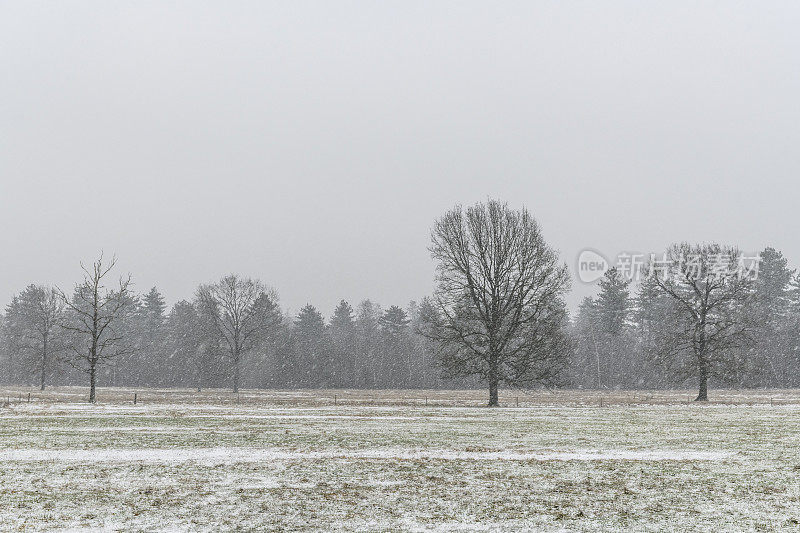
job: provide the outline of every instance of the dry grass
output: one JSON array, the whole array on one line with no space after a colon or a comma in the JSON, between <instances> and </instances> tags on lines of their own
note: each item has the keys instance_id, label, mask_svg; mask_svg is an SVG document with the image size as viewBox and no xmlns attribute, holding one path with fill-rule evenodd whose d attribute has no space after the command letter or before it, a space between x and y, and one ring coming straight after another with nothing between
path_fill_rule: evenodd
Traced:
<instances>
[{"instance_id":1,"label":"dry grass","mask_svg":"<svg viewBox=\"0 0 800 533\"><path fill-rule=\"evenodd\" d=\"M273 406L408 406L479 407L487 404L487 390L363 390L357 389L243 390L236 394L227 389L209 389L198 392L194 389L98 388L98 404L118 405L133 404L135 394L138 403L157 404L187 404ZM552 390L520 391L501 391L500 400L503 407L676 405L692 403L697 393L692 390ZM709 391L709 405L800 405L800 389L755 389L737 390L724 389ZM0 404L39 403L69 403L84 402L88 397L88 387L51 387L43 392L35 388L14 386L0 388Z\"/></svg>"},{"instance_id":2,"label":"dry grass","mask_svg":"<svg viewBox=\"0 0 800 533\"><path fill-rule=\"evenodd\" d=\"M136 391L140 403L133 405L133 389L100 389L98 405L88 405L84 388L57 388L43 393L17 387L0 392L13 400L0 414L0 530L209 531L232 530L285 531L705 531L796 531L800 523L800 393L796 391L715 391L709 404L686 403L690 392L540 392L521 396L519 409L513 392L503 396L507 408L485 409L485 391L243 391L238 397L226 391Z\"/></svg>"}]
</instances>

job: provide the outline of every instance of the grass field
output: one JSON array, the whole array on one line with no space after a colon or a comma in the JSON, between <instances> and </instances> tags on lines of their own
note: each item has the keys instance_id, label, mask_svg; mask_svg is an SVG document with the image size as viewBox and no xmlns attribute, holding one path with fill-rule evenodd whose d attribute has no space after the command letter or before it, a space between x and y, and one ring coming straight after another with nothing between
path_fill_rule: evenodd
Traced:
<instances>
[{"instance_id":1,"label":"grass field","mask_svg":"<svg viewBox=\"0 0 800 533\"><path fill-rule=\"evenodd\" d=\"M708 406L687 402L692 392L543 392L532 395L508 393L500 399L507 407L485 409L485 391L247 391L237 396L227 392L99 390L99 405L85 405L86 389L62 388L42 393L25 389L0 389L0 423L0 529L5 530L93 529L100 530L355 530L359 531L628 530L642 531L777 530L796 531L800 526L800 391L712 391Z\"/></svg>"}]
</instances>

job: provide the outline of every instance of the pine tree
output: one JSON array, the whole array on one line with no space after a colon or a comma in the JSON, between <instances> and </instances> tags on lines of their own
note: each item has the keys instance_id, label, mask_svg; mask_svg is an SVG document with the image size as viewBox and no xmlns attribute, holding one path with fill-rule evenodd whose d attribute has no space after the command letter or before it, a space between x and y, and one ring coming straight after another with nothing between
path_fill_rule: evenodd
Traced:
<instances>
[{"instance_id":1,"label":"pine tree","mask_svg":"<svg viewBox=\"0 0 800 533\"><path fill-rule=\"evenodd\" d=\"M788 302L787 327L788 331L787 346L787 350L789 363L788 365L787 374L791 376L788 386L793 388L800 387L800 273L794 275L787 292Z\"/></svg>"},{"instance_id":2,"label":"pine tree","mask_svg":"<svg viewBox=\"0 0 800 533\"><path fill-rule=\"evenodd\" d=\"M7 306L5 316L3 317L4 347L6 355L6 374L8 383L13 384L19 383L24 377L28 373L24 371L26 355L29 351L27 343L25 339L26 335L26 329L21 317L22 313L20 300L18 295L15 295Z\"/></svg>"},{"instance_id":3,"label":"pine tree","mask_svg":"<svg viewBox=\"0 0 800 533\"><path fill-rule=\"evenodd\" d=\"M377 380L380 336L379 327L379 319L381 315L381 307L368 300L364 300L358 306L356 322L356 360L355 364L356 386L362 388L372 388L376 386Z\"/></svg>"},{"instance_id":4,"label":"pine tree","mask_svg":"<svg viewBox=\"0 0 800 533\"><path fill-rule=\"evenodd\" d=\"M760 253L759 273L753 284L754 292L750 309L752 321L757 325L753 332L756 349L742 355L747 367L747 382L758 383L764 386L788 387L794 375L791 368L794 357L791 347L792 326L790 318L791 302L791 285L795 272L788 268L788 260L778 251L769 247Z\"/></svg>"},{"instance_id":5,"label":"pine tree","mask_svg":"<svg viewBox=\"0 0 800 533\"><path fill-rule=\"evenodd\" d=\"M341 300L337 306L332 316L328 327L331 346L332 384L337 387L355 387L355 320L352 307L345 300Z\"/></svg>"},{"instance_id":6,"label":"pine tree","mask_svg":"<svg viewBox=\"0 0 800 533\"><path fill-rule=\"evenodd\" d=\"M573 367L572 378L575 383L585 387L602 388L614 388L636 386L639 377L634 371L635 349L635 338L629 327L629 322L632 306L629 289L630 282L623 277L616 268L610 268L599 282L600 291L597 298L585 298L581 304L574 325L576 339L575 352L577 359Z\"/></svg>"},{"instance_id":7,"label":"pine tree","mask_svg":"<svg viewBox=\"0 0 800 533\"><path fill-rule=\"evenodd\" d=\"M166 318L166 305L163 297L154 286L142 299L138 314L139 328L138 363L143 384L154 386L165 386L169 378L170 371L164 358L164 348L163 329Z\"/></svg>"},{"instance_id":8,"label":"pine tree","mask_svg":"<svg viewBox=\"0 0 800 533\"><path fill-rule=\"evenodd\" d=\"M30 284L14 301L15 305L11 306L7 315L11 329L20 342L20 355L27 357L26 374L36 374L40 390L44 390L54 357L62 348L62 331L59 326L64 320L64 305L55 289Z\"/></svg>"},{"instance_id":9,"label":"pine tree","mask_svg":"<svg viewBox=\"0 0 800 533\"><path fill-rule=\"evenodd\" d=\"M195 368L197 372L197 388L206 387L217 387L222 386L228 376L229 372L224 363L223 357L223 337L218 325L219 306L215 299L209 297L208 293L201 288L197 293L193 304L197 314L200 341L197 348L197 354L195 360Z\"/></svg>"},{"instance_id":10,"label":"pine tree","mask_svg":"<svg viewBox=\"0 0 800 533\"><path fill-rule=\"evenodd\" d=\"M330 376L325 339L324 319L322 315L312 304L308 304L301 309L294 322L294 334L297 369L300 374L299 385L306 387L325 387Z\"/></svg>"},{"instance_id":11,"label":"pine tree","mask_svg":"<svg viewBox=\"0 0 800 533\"><path fill-rule=\"evenodd\" d=\"M167 318L164 327L164 359L169 378L167 382L168 386L194 386L198 392L203 388L204 368L203 354L200 348L203 341L203 336L199 317L195 306L190 302L184 300L178 302L174 305Z\"/></svg>"},{"instance_id":12,"label":"pine tree","mask_svg":"<svg viewBox=\"0 0 800 533\"><path fill-rule=\"evenodd\" d=\"M580 387L601 389L604 385L604 361L600 338L601 330L597 314L597 303L593 297L585 297L581 303L574 324L574 335L576 339L576 345L574 354L575 358L572 367L571 381Z\"/></svg>"},{"instance_id":13,"label":"pine tree","mask_svg":"<svg viewBox=\"0 0 800 533\"><path fill-rule=\"evenodd\" d=\"M630 304L629 281L623 278L617 268L610 268L599 282L600 291L594 307L601 326L604 332L613 336L619 336L626 326L630 310Z\"/></svg>"},{"instance_id":14,"label":"pine tree","mask_svg":"<svg viewBox=\"0 0 800 533\"><path fill-rule=\"evenodd\" d=\"M662 360L662 346L674 344L674 336L679 333L682 323L676 302L659 289L654 279L646 276L639 285L634 301L633 320L635 328L636 344L636 349L641 361L641 366L639 370L639 386L644 386L650 388L664 387L671 379L667 372L668 365Z\"/></svg>"},{"instance_id":15,"label":"pine tree","mask_svg":"<svg viewBox=\"0 0 800 533\"><path fill-rule=\"evenodd\" d=\"M381 335L382 356L381 373L383 380L383 386L394 388L400 388L407 387L410 381L411 369L409 333L408 325L410 321L405 311L397 306L392 306L379 318L379 324Z\"/></svg>"},{"instance_id":16,"label":"pine tree","mask_svg":"<svg viewBox=\"0 0 800 533\"><path fill-rule=\"evenodd\" d=\"M789 284L789 287L787 291L787 295L789 312L793 315L800 315L800 273L796 273L792 278Z\"/></svg>"},{"instance_id":17,"label":"pine tree","mask_svg":"<svg viewBox=\"0 0 800 533\"><path fill-rule=\"evenodd\" d=\"M140 296L130 292L124 296L125 306L120 310L117 328L122 338L120 342L124 349L120 355L109 361L100 371L106 382L112 386L154 386L158 372L163 370L159 361L151 361L145 346L146 341L145 328L146 321Z\"/></svg>"},{"instance_id":18,"label":"pine tree","mask_svg":"<svg viewBox=\"0 0 800 533\"><path fill-rule=\"evenodd\" d=\"M429 297L424 297L417 306L411 305L411 327L414 334L412 352L418 360L417 367L417 377L414 381L418 387L435 389L442 388L446 384L455 388L459 385L468 388L475 385L474 380L463 380L459 382L447 381L443 378L444 370L438 362L436 355L437 342L428 337L427 329L438 327L442 321L436 306Z\"/></svg>"}]
</instances>

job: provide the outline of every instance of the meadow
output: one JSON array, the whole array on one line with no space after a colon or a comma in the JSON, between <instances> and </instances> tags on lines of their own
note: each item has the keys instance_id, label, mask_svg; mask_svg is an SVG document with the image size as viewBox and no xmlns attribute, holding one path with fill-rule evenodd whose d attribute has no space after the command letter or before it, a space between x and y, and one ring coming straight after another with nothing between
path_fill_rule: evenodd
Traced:
<instances>
[{"instance_id":1,"label":"meadow","mask_svg":"<svg viewBox=\"0 0 800 533\"><path fill-rule=\"evenodd\" d=\"M485 408L486 391L244 391L237 396L227 391L100 389L96 406L85 403L85 388L56 388L43 392L24 388L0 388L0 530L216 531L220 530L431 531L595 531L797 530L800 526L800 390L712 391L709 404L695 404L690 391L565 391L526 393L505 390L499 408Z\"/></svg>"}]
</instances>

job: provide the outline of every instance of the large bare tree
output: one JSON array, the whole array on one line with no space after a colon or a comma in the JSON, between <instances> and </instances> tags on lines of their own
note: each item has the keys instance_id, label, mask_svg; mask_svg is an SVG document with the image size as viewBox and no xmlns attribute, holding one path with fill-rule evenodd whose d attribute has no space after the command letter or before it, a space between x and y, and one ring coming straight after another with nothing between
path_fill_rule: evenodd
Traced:
<instances>
[{"instance_id":1,"label":"large bare tree","mask_svg":"<svg viewBox=\"0 0 800 533\"><path fill-rule=\"evenodd\" d=\"M753 275L748 266L743 264L742 254L735 248L712 244L693 245L682 243L671 246L662 258L652 261L650 267L651 281L660 293L670 297L676 303L673 323L662 329L666 332L654 350L658 360L681 378L696 377L700 386L696 401L708 401L708 380L714 373L724 371L734 350L741 348L748 342L753 325L749 319L747 305L753 294Z\"/></svg>"},{"instance_id":2,"label":"large bare tree","mask_svg":"<svg viewBox=\"0 0 800 533\"><path fill-rule=\"evenodd\" d=\"M260 281L231 274L221 279L218 283L201 287L198 292L198 300L207 309L216 309L213 315L216 327L228 348L228 352L232 365L233 392L239 392L241 365L243 356L268 334L270 329L280 324L281 316L277 306L277 297L274 292L267 289Z\"/></svg>"},{"instance_id":3,"label":"large bare tree","mask_svg":"<svg viewBox=\"0 0 800 533\"><path fill-rule=\"evenodd\" d=\"M569 289L570 279L566 265L560 261L557 253L546 244L537 222L526 209L512 210L505 203L492 200L465 208L458 206L436 221L432 231L431 256L438 261L437 274L438 285L435 295L437 316L423 328L423 333L436 341L439 358L449 373L455 375L478 375L489 384L489 406L497 406L499 384L524 387L555 382L566 361L569 344L564 332L567 316L561 296Z\"/></svg>"},{"instance_id":4,"label":"large bare tree","mask_svg":"<svg viewBox=\"0 0 800 533\"><path fill-rule=\"evenodd\" d=\"M69 298L63 291L59 291L60 297L66 308L68 316L62 327L74 334L75 341L70 347L73 355L67 359L72 365L86 372L89 376L89 402L96 403L96 376L98 366L112 358L130 352L123 344L123 337L118 326L127 308L132 302L129 291L131 280L130 275L119 279L114 288L106 288L105 281L116 263L116 257L105 263L102 255L90 267L80 264L84 274L84 280L76 285L73 295Z\"/></svg>"},{"instance_id":5,"label":"large bare tree","mask_svg":"<svg viewBox=\"0 0 800 533\"><path fill-rule=\"evenodd\" d=\"M47 287L35 285L30 285L14 300L14 304L9 309L9 320L17 328L20 338L24 339L26 347L32 350L35 354L35 366L39 379L40 390L45 390L48 369L51 363L52 355L58 351L58 347L55 342L57 338L58 326L62 321L64 310L64 304L57 290Z\"/></svg>"}]
</instances>

